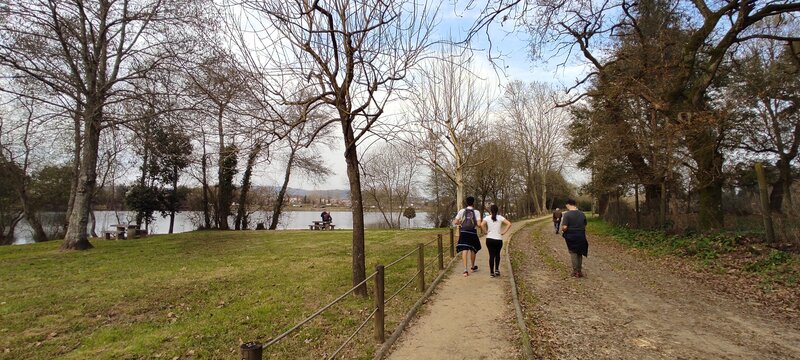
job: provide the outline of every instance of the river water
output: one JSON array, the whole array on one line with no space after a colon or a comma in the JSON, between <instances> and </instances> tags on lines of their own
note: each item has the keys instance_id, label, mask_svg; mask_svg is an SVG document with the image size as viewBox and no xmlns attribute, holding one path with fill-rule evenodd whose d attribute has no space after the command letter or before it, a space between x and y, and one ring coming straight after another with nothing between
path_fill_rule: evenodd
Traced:
<instances>
[{"instance_id":1,"label":"river water","mask_svg":"<svg viewBox=\"0 0 800 360\"><path fill-rule=\"evenodd\" d=\"M308 225L317 220L321 220L320 211L292 211L284 212L278 228L283 230L292 229L308 229ZM122 211L95 211L96 221L96 231L101 237L104 230L110 229L111 225L123 223L134 223L134 213ZM202 217L202 213L195 211L185 211L176 214L173 232L177 233L191 231L197 229ZM409 220L401 216L401 228L429 228L433 226L425 211L418 211L415 218ZM337 229L352 229L352 214L348 211L330 211ZM15 245L32 243L32 233L27 223L23 220L18 225L15 232ZM169 229L169 218L156 215L155 222L150 224L149 230L150 234L166 234ZM367 228L380 228L386 226L381 212L365 212L365 224ZM55 224L63 221L63 215L49 213L42 216L42 221L46 232L57 231ZM267 222L268 213L256 212L250 216L250 227L254 229L259 222ZM232 217L228 224L234 223Z\"/></svg>"}]
</instances>

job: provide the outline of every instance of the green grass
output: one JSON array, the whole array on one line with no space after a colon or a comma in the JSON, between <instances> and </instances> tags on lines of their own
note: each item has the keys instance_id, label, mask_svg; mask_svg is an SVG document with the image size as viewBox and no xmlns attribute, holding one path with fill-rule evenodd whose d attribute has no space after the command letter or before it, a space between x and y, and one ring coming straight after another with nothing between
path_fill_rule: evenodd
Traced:
<instances>
[{"instance_id":1,"label":"green grass","mask_svg":"<svg viewBox=\"0 0 800 360\"><path fill-rule=\"evenodd\" d=\"M792 253L772 248L758 240L758 235L750 232L723 232L703 234L684 234L672 235L659 231L631 229L614 225L597 218L589 219L590 224L587 228L590 233L610 237L621 243L637 248L645 249L654 255L676 255L694 259L703 267L717 270L734 268L757 275L765 285L780 284L792 287L800 282L800 254Z\"/></svg>"},{"instance_id":2,"label":"green grass","mask_svg":"<svg viewBox=\"0 0 800 360\"><path fill-rule=\"evenodd\" d=\"M83 252L58 252L59 242L0 247L0 358L17 359L122 359L190 357L195 358L235 358L241 341L265 341L284 331L351 287L351 231L320 232L300 231L261 232L207 231L158 236L128 241L93 240L94 249ZM319 358L334 351L371 312L374 300L350 296L296 333L266 351L271 358ZM379 263L386 264L415 248L416 243L433 240L437 231L423 230L385 231L366 231L367 274ZM387 298L416 272L416 254L386 270ZM413 284L387 306L387 336L419 295ZM376 347L370 323L345 354L349 357L370 359ZM426 248L426 262L435 258L436 243ZM432 279L436 270L428 268L425 278ZM371 294L373 285L371 280L368 284ZM448 241L445 235L445 258Z\"/></svg>"}]
</instances>

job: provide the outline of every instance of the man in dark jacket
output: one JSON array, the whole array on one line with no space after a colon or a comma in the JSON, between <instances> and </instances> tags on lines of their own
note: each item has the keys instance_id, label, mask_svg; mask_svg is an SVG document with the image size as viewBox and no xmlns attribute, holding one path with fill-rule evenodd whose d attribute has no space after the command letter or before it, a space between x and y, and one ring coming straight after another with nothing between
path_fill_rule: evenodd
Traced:
<instances>
[{"instance_id":1,"label":"man in dark jacket","mask_svg":"<svg viewBox=\"0 0 800 360\"><path fill-rule=\"evenodd\" d=\"M560 227L562 216L562 212L561 214L560 208L556 208L554 212L553 213L553 221L556 235L557 234L559 234Z\"/></svg>"},{"instance_id":2,"label":"man in dark jacket","mask_svg":"<svg viewBox=\"0 0 800 360\"><path fill-rule=\"evenodd\" d=\"M585 232L587 221L585 215L577 208L575 200L569 199L566 206L568 211L562 215L561 229L570 254L573 269L572 276L578 278L583 277L582 270L582 257L588 256L588 243Z\"/></svg>"}]
</instances>

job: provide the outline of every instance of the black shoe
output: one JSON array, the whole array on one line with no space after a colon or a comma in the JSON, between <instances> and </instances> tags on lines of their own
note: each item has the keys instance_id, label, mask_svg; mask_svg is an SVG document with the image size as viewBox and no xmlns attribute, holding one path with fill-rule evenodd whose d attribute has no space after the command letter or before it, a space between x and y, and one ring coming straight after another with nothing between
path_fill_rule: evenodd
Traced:
<instances>
[{"instance_id":1,"label":"black shoe","mask_svg":"<svg viewBox=\"0 0 800 360\"><path fill-rule=\"evenodd\" d=\"M500 272L498 271L497 271L493 274L498 277L500 276Z\"/></svg>"},{"instance_id":2,"label":"black shoe","mask_svg":"<svg viewBox=\"0 0 800 360\"><path fill-rule=\"evenodd\" d=\"M478 266L474 266L470 269L474 272L478 270Z\"/></svg>"},{"instance_id":3,"label":"black shoe","mask_svg":"<svg viewBox=\"0 0 800 360\"><path fill-rule=\"evenodd\" d=\"M494 278L496 275L495 273L491 273L490 276L490 277Z\"/></svg>"}]
</instances>

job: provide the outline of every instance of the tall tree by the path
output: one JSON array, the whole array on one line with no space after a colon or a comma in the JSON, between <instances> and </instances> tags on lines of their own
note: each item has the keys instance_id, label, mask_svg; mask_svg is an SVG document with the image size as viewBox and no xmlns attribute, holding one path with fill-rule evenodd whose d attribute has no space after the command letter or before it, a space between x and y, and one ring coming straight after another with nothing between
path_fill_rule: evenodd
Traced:
<instances>
[{"instance_id":1,"label":"tall tree by the path","mask_svg":"<svg viewBox=\"0 0 800 360\"><path fill-rule=\"evenodd\" d=\"M259 49L251 43L239 43L250 52L258 51L258 55L250 58L254 66L273 79L266 79L273 94L287 104L303 104L310 107L327 106L336 115L324 124L338 124L341 128L352 206L353 228L352 251L352 280L354 286L361 284L366 277L364 238L364 218L358 152L358 143L374 129L386 107L410 70L424 54L430 42L438 6L424 1L402 0L338 0L309 2L298 0L283 1L247 1L242 4L251 21L247 26L262 33ZM284 94L287 82L302 89L295 93ZM366 295L366 285L362 284L355 292L359 295Z\"/></svg>"},{"instance_id":2,"label":"tall tree by the path","mask_svg":"<svg viewBox=\"0 0 800 360\"><path fill-rule=\"evenodd\" d=\"M770 194L770 206L772 211L784 213L784 208L790 211L795 208L791 189L795 179L793 173L792 164L800 154L800 65L792 61L790 47L783 42L772 39L765 39L748 45L740 56L735 59L731 76L735 80L731 94L735 103L740 106L743 117L742 121L737 121L737 130L734 142L747 151L759 154L773 154L778 172L777 178L772 184L772 190Z\"/></svg>"},{"instance_id":3,"label":"tall tree by the path","mask_svg":"<svg viewBox=\"0 0 800 360\"><path fill-rule=\"evenodd\" d=\"M488 83L476 74L477 69L472 63L470 59L453 46L448 46L439 53L438 58L430 60L423 64L421 73L416 82L416 90L411 98L413 106L410 112L413 138L413 143L418 151L419 159L445 176L456 187L456 207L465 207L465 171L485 160L475 150L481 136L486 130L487 119L489 112L490 93Z\"/></svg>"},{"instance_id":4,"label":"tall tree by the path","mask_svg":"<svg viewBox=\"0 0 800 360\"><path fill-rule=\"evenodd\" d=\"M125 96L125 84L134 79L147 76L150 71L163 65L165 61L191 48L185 38L197 33L187 29L188 22L205 18L200 11L204 2L191 0L173 1L156 0L144 1L77 0L69 2L42 2L24 1L5 3L0 24L0 66L33 79L54 92L72 97L80 105L83 136L79 173L73 207L62 249L84 250L93 247L88 240L87 228L91 204L97 181L98 150L101 130L114 124L114 118L108 114L110 104L117 102Z\"/></svg>"},{"instance_id":5,"label":"tall tree by the path","mask_svg":"<svg viewBox=\"0 0 800 360\"><path fill-rule=\"evenodd\" d=\"M718 77L720 68L734 45L758 38L775 38L774 34L763 33L757 28L762 21L800 11L800 2L781 0L758 2L739 0L715 3L700 0L671 2L659 0L632 2L626 0L543 3L529 0L503 1L497 0L489 2L479 10L482 14L469 34L474 36L498 19L510 19L523 26L532 36L533 54L542 54L551 46L566 53L578 52L594 67L587 79L601 74L603 68L617 59L607 57L609 45L619 40L617 35L639 38L640 44L647 44L653 36L639 22L648 9L664 8L677 15L676 23L680 28L681 37L673 37L660 54L667 55L675 62L669 65L673 70L666 79L657 79L658 87L648 87L646 82L654 79L642 79L639 89L631 89L682 130L682 139L693 162L696 187L699 197L699 223L704 228L717 228L723 225L722 196L722 167L724 159L720 146L725 135L725 114L718 111L708 100L709 91ZM783 41L800 40L798 34L787 33L777 36ZM651 28L657 32L667 28L662 25Z\"/></svg>"},{"instance_id":6,"label":"tall tree by the path","mask_svg":"<svg viewBox=\"0 0 800 360\"><path fill-rule=\"evenodd\" d=\"M500 102L509 126L513 130L511 140L517 150L524 159L525 174L528 193L533 204L533 213L545 213L547 206L547 184L548 174L554 170L560 171L564 161L565 156L562 146L566 139L566 133L564 125L570 120L567 110L556 106L559 99L564 97L554 87L545 83L514 81L505 86L505 93ZM537 194L537 185L541 193Z\"/></svg>"}]
</instances>

